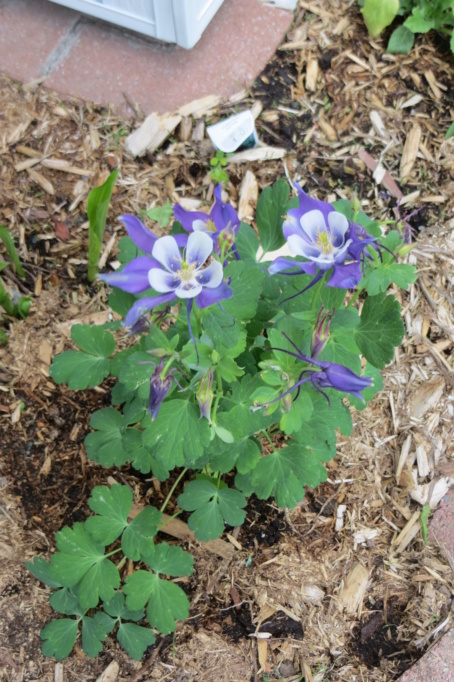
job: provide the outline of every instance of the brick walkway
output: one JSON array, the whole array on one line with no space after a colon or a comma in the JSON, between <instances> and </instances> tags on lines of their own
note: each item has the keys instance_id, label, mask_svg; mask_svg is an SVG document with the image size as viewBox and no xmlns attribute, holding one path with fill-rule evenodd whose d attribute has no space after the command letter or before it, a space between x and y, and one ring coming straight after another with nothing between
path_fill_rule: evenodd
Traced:
<instances>
[{"instance_id":1,"label":"brick walkway","mask_svg":"<svg viewBox=\"0 0 454 682\"><path fill-rule=\"evenodd\" d=\"M59 92L102 104L113 103L127 110L126 100L139 104L144 113L171 111L197 98L213 94L227 97L250 85L272 56L291 24L293 17L291 12L265 5L257 0L225 0L195 47L189 51L171 44L161 43L97 20L46 0L1 0L0 5L0 71L24 83L45 77L45 85Z\"/></svg>"}]
</instances>

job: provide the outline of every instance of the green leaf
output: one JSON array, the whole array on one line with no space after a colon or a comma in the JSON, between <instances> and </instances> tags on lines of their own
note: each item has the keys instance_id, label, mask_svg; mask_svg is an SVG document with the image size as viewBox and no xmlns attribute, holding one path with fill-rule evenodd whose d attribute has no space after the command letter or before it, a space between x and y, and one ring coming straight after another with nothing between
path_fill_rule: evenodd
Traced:
<instances>
[{"instance_id":1,"label":"green leaf","mask_svg":"<svg viewBox=\"0 0 454 682\"><path fill-rule=\"evenodd\" d=\"M131 509L133 498L132 491L126 486L116 484L110 487L104 486L98 486L93 489L91 498L89 498L88 503L90 507L97 515L88 518L85 523L87 529L94 539L104 545L109 545L120 536L128 524L128 516Z\"/></svg>"},{"instance_id":2,"label":"green leaf","mask_svg":"<svg viewBox=\"0 0 454 682\"><path fill-rule=\"evenodd\" d=\"M261 450L256 440L248 437L238 438L231 445L222 442L218 439L214 439L210 445L209 456L209 464L212 470L221 473L226 473L231 471L235 465L238 471L244 473L254 468L260 457Z\"/></svg>"},{"instance_id":3,"label":"green leaf","mask_svg":"<svg viewBox=\"0 0 454 682\"><path fill-rule=\"evenodd\" d=\"M215 347L220 344L227 346L235 346L238 342L242 329L242 325L220 309L216 306L212 306L203 311L202 325L204 330L213 343Z\"/></svg>"},{"instance_id":4,"label":"green leaf","mask_svg":"<svg viewBox=\"0 0 454 682\"><path fill-rule=\"evenodd\" d=\"M69 588L63 588L56 591L51 594L49 600L51 607L58 613L66 615L78 615L83 616L84 610L80 605L77 595Z\"/></svg>"},{"instance_id":5,"label":"green leaf","mask_svg":"<svg viewBox=\"0 0 454 682\"><path fill-rule=\"evenodd\" d=\"M143 557L144 562L155 572L175 577L189 576L192 573L194 560L191 554L184 551L181 547L168 545L167 543L161 543L157 545L153 545L151 551Z\"/></svg>"},{"instance_id":6,"label":"green leaf","mask_svg":"<svg viewBox=\"0 0 454 682\"><path fill-rule=\"evenodd\" d=\"M153 457L165 463L166 468L171 469L177 466L188 466L201 456L204 448L210 442L210 429L207 420L200 420L200 410L187 400L176 399L164 402L160 409L157 419L144 430L143 437L143 442L148 449L153 449Z\"/></svg>"},{"instance_id":7,"label":"green leaf","mask_svg":"<svg viewBox=\"0 0 454 682\"><path fill-rule=\"evenodd\" d=\"M254 377L246 376L240 381L235 382L231 387L231 397L224 402L230 409L226 412L218 413L217 423L227 429L234 435L236 439L245 438L265 428L275 421L272 416L267 416L261 411L252 412L251 408L254 404L254 398L256 390L261 386L261 380L259 374ZM234 407L230 406L234 403Z\"/></svg>"},{"instance_id":8,"label":"green leaf","mask_svg":"<svg viewBox=\"0 0 454 682\"><path fill-rule=\"evenodd\" d=\"M148 628L137 625L133 623L121 623L117 633L117 640L128 654L135 660L140 660L148 647L154 644L156 640L153 632Z\"/></svg>"},{"instance_id":9,"label":"green leaf","mask_svg":"<svg viewBox=\"0 0 454 682\"><path fill-rule=\"evenodd\" d=\"M273 251L279 248L286 242L282 231L282 227L285 216L290 207L289 202L290 187L285 179L280 179L274 185L263 190L257 203L256 216L256 221L260 239L261 246L264 253Z\"/></svg>"},{"instance_id":10,"label":"green leaf","mask_svg":"<svg viewBox=\"0 0 454 682\"><path fill-rule=\"evenodd\" d=\"M283 414L280 421L280 427L286 434L290 434L300 430L303 422L307 421L311 416L313 408L312 402L309 394L303 388L301 393L297 400L293 401L291 405L290 411Z\"/></svg>"},{"instance_id":11,"label":"green leaf","mask_svg":"<svg viewBox=\"0 0 454 682\"><path fill-rule=\"evenodd\" d=\"M51 622L41 630L40 636L43 641L42 648L42 652L44 656L50 657L54 656L57 661L63 660L69 656L77 638L78 630L78 620L63 618Z\"/></svg>"},{"instance_id":12,"label":"green leaf","mask_svg":"<svg viewBox=\"0 0 454 682\"><path fill-rule=\"evenodd\" d=\"M447 139L451 138L454 134L454 122L453 122L448 129L445 135L445 139ZM454 37L454 33L453 31L453 35Z\"/></svg>"},{"instance_id":13,"label":"green leaf","mask_svg":"<svg viewBox=\"0 0 454 682\"><path fill-rule=\"evenodd\" d=\"M109 332L105 332L101 327L91 327L87 325L74 325L71 330L72 339L83 352L71 350L58 355L54 358L49 371L51 376L56 383L67 383L70 390L81 390L99 385L109 375L111 362L108 358L115 351L115 339Z\"/></svg>"},{"instance_id":14,"label":"green leaf","mask_svg":"<svg viewBox=\"0 0 454 682\"><path fill-rule=\"evenodd\" d=\"M89 281L94 281L98 273L98 263L100 255L108 210L112 193L119 171L115 170L109 176L103 185L92 189L88 196L87 205L87 213L89 221L89 252L88 275Z\"/></svg>"},{"instance_id":15,"label":"green leaf","mask_svg":"<svg viewBox=\"0 0 454 682\"><path fill-rule=\"evenodd\" d=\"M426 503L422 508L420 517L422 533L424 542L427 546L428 542L428 521L431 511L430 505Z\"/></svg>"},{"instance_id":16,"label":"green leaf","mask_svg":"<svg viewBox=\"0 0 454 682\"><path fill-rule=\"evenodd\" d=\"M279 506L292 508L304 498L304 485L314 488L327 478L326 471L317 457L301 444L292 444L261 458L251 475L251 482L259 499L268 499L272 494Z\"/></svg>"},{"instance_id":17,"label":"green leaf","mask_svg":"<svg viewBox=\"0 0 454 682\"><path fill-rule=\"evenodd\" d=\"M52 588L56 588L61 587L61 583L55 580L51 577L50 570L50 563L41 557L35 556L32 561L29 561L25 563L26 568L39 580L48 586Z\"/></svg>"},{"instance_id":18,"label":"green leaf","mask_svg":"<svg viewBox=\"0 0 454 682\"><path fill-rule=\"evenodd\" d=\"M403 25L401 25L394 30L390 37L387 48L387 53L398 54L408 54L411 50L414 44L415 37L413 32Z\"/></svg>"},{"instance_id":19,"label":"green leaf","mask_svg":"<svg viewBox=\"0 0 454 682\"><path fill-rule=\"evenodd\" d=\"M400 345L405 331L401 316L400 304L393 296L367 296L363 307L359 326L355 330L355 340L361 352L370 363L379 369L383 369L394 358L394 347Z\"/></svg>"},{"instance_id":20,"label":"green leaf","mask_svg":"<svg viewBox=\"0 0 454 682\"><path fill-rule=\"evenodd\" d=\"M189 613L189 601L185 593L178 585L161 579L154 573L139 570L126 579L123 590L126 595L126 602L129 608L134 609L143 608L147 603L147 617L151 626L156 628L163 634L168 634L176 629L176 619L186 619Z\"/></svg>"},{"instance_id":21,"label":"green leaf","mask_svg":"<svg viewBox=\"0 0 454 682\"><path fill-rule=\"evenodd\" d=\"M259 241L255 232L252 227L241 221L240 227L236 236L235 243L239 254L242 261L249 261L256 262L256 255L259 248Z\"/></svg>"},{"instance_id":22,"label":"green leaf","mask_svg":"<svg viewBox=\"0 0 454 682\"><path fill-rule=\"evenodd\" d=\"M365 0L362 12L366 26L371 36L375 37L379 35L383 29L390 25L398 13L399 7L399 0Z\"/></svg>"},{"instance_id":23,"label":"green leaf","mask_svg":"<svg viewBox=\"0 0 454 682\"><path fill-rule=\"evenodd\" d=\"M132 611L125 606L125 596L121 591L117 591L110 601L103 603L103 610L113 618L118 619L137 621L141 620L144 616L144 611L143 609Z\"/></svg>"},{"instance_id":24,"label":"green leaf","mask_svg":"<svg viewBox=\"0 0 454 682\"><path fill-rule=\"evenodd\" d=\"M0 226L0 238L3 243L10 258L14 266L16 272L21 278L25 278L26 275L21 263L18 255L12 238L8 229L3 226Z\"/></svg>"},{"instance_id":25,"label":"green leaf","mask_svg":"<svg viewBox=\"0 0 454 682\"><path fill-rule=\"evenodd\" d=\"M124 431L126 427L125 420L121 413L110 407L93 413L90 419L90 427L96 430L88 434L85 439L84 443L86 448L87 456L92 460L104 466L110 467L114 465L119 467L128 460L128 453L124 451L122 440Z\"/></svg>"},{"instance_id":26,"label":"green leaf","mask_svg":"<svg viewBox=\"0 0 454 682\"><path fill-rule=\"evenodd\" d=\"M101 652L103 647L102 644L106 638L107 633L103 628L99 620L94 618L85 616L82 620L82 647L85 654L92 658L94 658Z\"/></svg>"},{"instance_id":27,"label":"green leaf","mask_svg":"<svg viewBox=\"0 0 454 682\"><path fill-rule=\"evenodd\" d=\"M161 206L155 207L151 209L144 211L144 215L150 219L154 221L158 222L160 228L164 228L168 226L173 215L173 207L168 198L165 204Z\"/></svg>"},{"instance_id":28,"label":"green leaf","mask_svg":"<svg viewBox=\"0 0 454 682\"><path fill-rule=\"evenodd\" d=\"M415 282L417 278L416 270L414 266L405 264L397 263L391 254L387 252L383 254L381 261L375 256L375 268L368 268L364 282L364 287L371 296L375 296L386 291L389 286L392 282L401 288L407 291L409 284ZM401 237L396 230L392 230L382 241L383 245L394 252L402 243Z\"/></svg>"},{"instance_id":29,"label":"green leaf","mask_svg":"<svg viewBox=\"0 0 454 682\"><path fill-rule=\"evenodd\" d=\"M157 533L158 528L162 521L162 513L153 507L149 506L142 510L127 527L122 536L122 549L125 556L135 561L139 560L142 555L149 554L150 550L153 545L153 539Z\"/></svg>"},{"instance_id":30,"label":"green leaf","mask_svg":"<svg viewBox=\"0 0 454 682\"><path fill-rule=\"evenodd\" d=\"M73 529L66 527L56 534L57 547L60 550L51 557L51 577L60 581L63 586L70 587L78 584L78 595L81 606L85 609L97 606L100 597L104 600L110 600L120 583L120 577L117 567L104 556L104 547L96 543L81 523L76 523Z\"/></svg>"},{"instance_id":31,"label":"green leaf","mask_svg":"<svg viewBox=\"0 0 454 682\"><path fill-rule=\"evenodd\" d=\"M107 358L115 352L115 338L108 332L104 332L103 327L77 324L72 326L71 331L71 337L75 344L83 351L94 356Z\"/></svg>"},{"instance_id":32,"label":"green leaf","mask_svg":"<svg viewBox=\"0 0 454 682\"><path fill-rule=\"evenodd\" d=\"M241 525L245 518L245 513L242 508L246 506L246 499L239 491L228 488L218 488L211 480L196 480L190 482L186 485L183 494L179 495L178 502L179 506L186 511L193 511L188 521L188 525L200 541L206 541L214 539L220 536L224 529L224 522L233 526Z\"/></svg>"},{"instance_id":33,"label":"green leaf","mask_svg":"<svg viewBox=\"0 0 454 682\"><path fill-rule=\"evenodd\" d=\"M257 308L257 302L261 293L265 277L265 273L257 267L253 267L242 261L233 261L224 271L226 277L231 278L230 285L233 291L233 297L223 302L223 306L228 313L233 317L236 322L251 320L255 315ZM224 345L231 345L225 342Z\"/></svg>"},{"instance_id":34,"label":"green leaf","mask_svg":"<svg viewBox=\"0 0 454 682\"><path fill-rule=\"evenodd\" d=\"M425 33L436 27L436 21L425 17L420 7L414 7L412 11L412 15L404 21L404 26L412 32L415 33Z\"/></svg>"}]
</instances>

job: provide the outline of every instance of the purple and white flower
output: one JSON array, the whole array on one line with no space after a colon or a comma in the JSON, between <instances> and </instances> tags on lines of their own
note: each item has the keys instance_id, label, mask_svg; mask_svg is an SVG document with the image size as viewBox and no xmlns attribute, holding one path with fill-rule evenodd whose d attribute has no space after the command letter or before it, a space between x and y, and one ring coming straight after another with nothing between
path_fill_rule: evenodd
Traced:
<instances>
[{"instance_id":1,"label":"purple and white flower","mask_svg":"<svg viewBox=\"0 0 454 682\"><path fill-rule=\"evenodd\" d=\"M176 237L166 236L154 239L151 250L151 257L147 256L138 257L129 263L121 272L108 275L101 275L100 279L127 292L137 294L152 288L161 295L142 298L135 302L126 315L125 326L131 327L147 312L162 304L178 299L188 299L188 317L194 300L199 308L204 308L232 296L232 290L223 280L223 265L214 259L209 262L213 249L213 241L204 232L195 232L185 237L186 247L181 253Z\"/></svg>"},{"instance_id":2,"label":"purple and white flower","mask_svg":"<svg viewBox=\"0 0 454 682\"><path fill-rule=\"evenodd\" d=\"M188 211L178 204L174 206L174 218L179 221L184 229L189 233L198 232L202 232L208 234L213 241L216 251L220 252L224 243L228 246L233 247L236 256L236 250L234 246L235 237L240 225L240 221L237 213L232 206L223 202L221 197L222 189L221 183L214 191L215 197L215 202L212 208L208 214L200 211Z\"/></svg>"},{"instance_id":3,"label":"purple and white flower","mask_svg":"<svg viewBox=\"0 0 454 682\"><path fill-rule=\"evenodd\" d=\"M284 272L292 267L293 272L287 274L299 274L303 273L316 276L310 285L297 294L298 295L312 286L331 269L331 274L326 285L341 288L351 288L356 286L361 278L361 259L367 246L376 242L362 227L351 222L342 214L336 211L331 204L311 198L295 183L299 196L299 207L289 211L283 226L283 232L292 255L304 257L306 262L293 261L280 257L273 262L269 269L270 274Z\"/></svg>"},{"instance_id":4,"label":"purple and white flower","mask_svg":"<svg viewBox=\"0 0 454 682\"><path fill-rule=\"evenodd\" d=\"M329 397L321 388L329 388L350 394L364 402L361 391L373 385L371 377L364 377L357 375L351 370L345 366L335 363L327 361L319 361L304 354L298 348L284 332L283 335L293 347L296 352L289 351L281 348L271 348L267 350L281 351L317 368L313 370L310 366L302 370L297 381L291 387L276 398L266 403L256 405L253 409L257 409L279 401L283 399L295 390L297 390L294 400L298 399L302 386L306 383L310 381L315 389L325 397L330 405Z\"/></svg>"}]
</instances>

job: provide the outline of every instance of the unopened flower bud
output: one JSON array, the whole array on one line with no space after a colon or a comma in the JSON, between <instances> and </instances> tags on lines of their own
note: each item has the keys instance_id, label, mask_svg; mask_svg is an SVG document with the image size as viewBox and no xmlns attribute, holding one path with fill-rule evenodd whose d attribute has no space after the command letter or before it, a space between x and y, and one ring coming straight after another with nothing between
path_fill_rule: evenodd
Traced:
<instances>
[{"instance_id":1,"label":"unopened flower bud","mask_svg":"<svg viewBox=\"0 0 454 682\"><path fill-rule=\"evenodd\" d=\"M217 238L216 245L216 252L221 253L223 249L227 252L234 245L235 239L235 234L230 224L220 232Z\"/></svg>"},{"instance_id":2,"label":"unopened flower bud","mask_svg":"<svg viewBox=\"0 0 454 682\"><path fill-rule=\"evenodd\" d=\"M214 396L213 389L213 372L210 367L201 378L199 388L196 395L198 404L200 409L200 418L206 418L211 425L211 408Z\"/></svg>"},{"instance_id":3,"label":"unopened flower bud","mask_svg":"<svg viewBox=\"0 0 454 682\"><path fill-rule=\"evenodd\" d=\"M327 312L325 315L323 305L320 311L312 334L311 343L311 358L316 359L321 353L327 344L329 339L329 327L334 313Z\"/></svg>"},{"instance_id":4,"label":"unopened flower bud","mask_svg":"<svg viewBox=\"0 0 454 682\"><path fill-rule=\"evenodd\" d=\"M151 415L151 420L154 421L158 415L160 407L166 396L172 384L172 378L170 373L166 376L162 376L165 361L161 360L160 364L157 366L150 379L150 387L148 411Z\"/></svg>"},{"instance_id":5,"label":"unopened flower bud","mask_svg":"<svg viewBox=\"0 0 454 682\"><path fill-rule=\"evenodd\" d=\"M360 202L356 194L353 194L350 201L351 206L355 216L356 216L358 212L360 209Z\"/></svg>"}]
</instances>

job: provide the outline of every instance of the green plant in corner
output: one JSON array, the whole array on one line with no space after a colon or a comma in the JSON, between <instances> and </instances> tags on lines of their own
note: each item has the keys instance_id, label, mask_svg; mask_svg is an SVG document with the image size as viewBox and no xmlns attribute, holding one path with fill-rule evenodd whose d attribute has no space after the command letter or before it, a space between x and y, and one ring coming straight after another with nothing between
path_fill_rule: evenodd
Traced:
<instances>
[{"instance_id":1,"label":"green plant in corner","mask_svg":"<svg viewBox=\"0 0 454 682\"><path fill-rule=\"evenodd\" d=\"M89 221L89 250L88 271L87 276L89 281L93 282L96 278L99 272L98 263L101 251L102 243L110 201L114 186L119 173L118 169L110 174L106 181L102 185L92 189L88 197L87 204L87 213Z\"/></svg>"},{"instance_id":2,"label":"green plant in corner","mask_svg":"<svg viewBox=\"0 0 454 682\"><path fill-rule=\"evenodd\" d=\"M382 30L391 25L397 16L406 17L404 23L395 28L389 39L387 49L388 53L403 54L408 54L413 46L415 34L428 32L433 29L450 37L451 52L454 52L454 0L358 0L369 33L374 37L378 36Z\"/></svg>"},{"instance_id":3,"label":"green plant in corner","mask_svg":"<svg viewBox=\"0 0 454 682\"><path fill-rule=\"evenodd\" d=\"M17 293L10 294L0 279L0 305L8 316L20 319L27 317L31 304L31 299L26 296L22 296ZM4 245L11 262L12 266L19 277L25 278L25 272L19 258L12 238L8 230L4 226L0 226L0 239ZM0 344L4 346L7 342L7 335L0 326ZM6 262L0 262L0 272L10 264Z\"/></svg>"}]
</instances>

